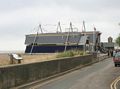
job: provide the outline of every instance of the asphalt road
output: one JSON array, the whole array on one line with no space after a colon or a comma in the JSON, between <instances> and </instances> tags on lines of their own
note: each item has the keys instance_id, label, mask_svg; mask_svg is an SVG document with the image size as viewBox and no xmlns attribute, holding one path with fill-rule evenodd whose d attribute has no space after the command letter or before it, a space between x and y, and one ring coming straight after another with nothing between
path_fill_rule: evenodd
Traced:
<instances>
[{"instance_id":1,"label":"asphalt road","mask_svg":"<svg viewBox=\"0 0 120 89\"><path fill-rule=\"evenodd\" d=\"M116 88L119 89L120 89L120 79L118 83L117 81Z\"/></svg>"},{"instance_id":2,"label":"asphalt road","mask_svg":"<svg viewBox=\"0 0 120 89\"><path fill-rule=\"evenodd\" d=\"M115 78L119 76L120 76L120 67L114 67L114 66L113 62L111 58L104 60L98 63L96 63L90 66L88 66L84 68L77 70L65 75L54 79L40 84L35 86L34 89L110 89L110 85Z\"/></svg>"}]
</instances>

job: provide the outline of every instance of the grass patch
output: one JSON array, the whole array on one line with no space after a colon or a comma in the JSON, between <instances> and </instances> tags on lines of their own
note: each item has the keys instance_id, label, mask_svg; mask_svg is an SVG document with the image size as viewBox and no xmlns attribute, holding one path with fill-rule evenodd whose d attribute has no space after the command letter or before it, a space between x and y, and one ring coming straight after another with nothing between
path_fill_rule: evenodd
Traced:
<instances>
[{"instance_id":1,"label":"grass patch","mask_svg":"<svg viewBox=\"0 0 120 89\"><path fill-rule=\"evenodd\" d=\"M69 51L62 52L57 54L56 57L56 58L67 57L80 56L86 55L87 54L82 51L78 50L67 50Z\"/></svg>"}]
</instances>

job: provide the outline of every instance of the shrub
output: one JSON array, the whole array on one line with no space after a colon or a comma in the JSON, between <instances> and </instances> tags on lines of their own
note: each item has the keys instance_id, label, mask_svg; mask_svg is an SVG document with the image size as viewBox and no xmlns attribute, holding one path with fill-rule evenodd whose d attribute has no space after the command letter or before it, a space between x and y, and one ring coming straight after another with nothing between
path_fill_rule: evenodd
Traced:
<instances>
[{"instance_id":1,"label":"shrub","mask_svg":"<svg viewBox=\"0 0 120 89\"><path fill-rule=\"evenodd\" d=\"M58 53L57 58L64 57L70 57L74 56L74 53L71 51L68 51L64 52Z\"/></svg>"},{"instance_id":2,"label":"shrub","mask_svg":"<svg viewBox=\"0 0 120 89\"><path fill-rule=\"evenodd\" d=\"M84 52L79 50L68 50L70 51L66 51L64 52L58 53L56 57L58 58L65 57L71 57L79 55L83 56L84 54Z\"/></svg>"}]
</instances>

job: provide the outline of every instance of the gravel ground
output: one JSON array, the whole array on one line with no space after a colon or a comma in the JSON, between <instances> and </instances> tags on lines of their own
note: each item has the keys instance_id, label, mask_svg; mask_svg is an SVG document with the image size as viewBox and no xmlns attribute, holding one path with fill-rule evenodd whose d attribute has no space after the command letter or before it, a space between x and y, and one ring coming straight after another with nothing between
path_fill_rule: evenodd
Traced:
<instances>
[{"instance_id":1,"label":"gravel ground","mask_svg":"<svg viewBox=\"0 0 120 89\"><path fill-rule=\"evenodd\" d=\"M33 55L27 54L22 54L20 53L23 59L21 62L22 63L27 63L40 62L44 61L53 60L56 58L56 53L48 54L31 54ZM5 65L10 65L10 58L8 53L1 53L0 56L0 66Z\"/></svg>"}]
</instances>

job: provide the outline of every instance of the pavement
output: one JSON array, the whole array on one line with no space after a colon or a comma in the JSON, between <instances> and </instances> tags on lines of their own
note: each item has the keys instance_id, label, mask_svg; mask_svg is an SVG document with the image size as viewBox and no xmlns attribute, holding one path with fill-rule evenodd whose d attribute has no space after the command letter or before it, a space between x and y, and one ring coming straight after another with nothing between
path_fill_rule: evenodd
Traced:
<instances>
[{"instance_id":1,"label":"pavement","mask_svg":"<svg viewBox=\"0 0 120 89\"><path fill-rule=\"evenodd\" d=\"M120 76L120 67L114 67L114 65L112 59L113 58L109 58L105 60L104 60L89 66L83 68L72 72L59 77L53 79L36 85L31 87L31 88L28 89L110 89L110 86L113 81L118 77Z\"/></svg>"}]
</instances>

